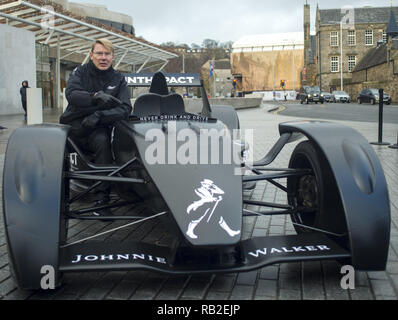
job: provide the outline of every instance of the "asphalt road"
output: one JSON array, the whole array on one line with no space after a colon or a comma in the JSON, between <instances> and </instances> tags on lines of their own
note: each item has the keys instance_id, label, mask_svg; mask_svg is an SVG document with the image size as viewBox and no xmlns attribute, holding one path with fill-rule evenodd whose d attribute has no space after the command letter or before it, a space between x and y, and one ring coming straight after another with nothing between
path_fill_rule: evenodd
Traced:
<instances>
[{"instance_id":1,"label":"asphalt road","mask_svg":"<svg viewBox=\"0 0 398 320\"><path fill-rule=\"evenodd\" d=\"M276 112L281 115L292 116L302 118L351 121L364 122L378 122L379 116L379 105L364 104L360 105L356 103L345 104L339 103L309 104L307 105L294 102L284 103L282 102L277 104L281 108ZM385 105L383 111L384 123L398 124L398 106L389 106Z\"/></svg>"}]
</instances>

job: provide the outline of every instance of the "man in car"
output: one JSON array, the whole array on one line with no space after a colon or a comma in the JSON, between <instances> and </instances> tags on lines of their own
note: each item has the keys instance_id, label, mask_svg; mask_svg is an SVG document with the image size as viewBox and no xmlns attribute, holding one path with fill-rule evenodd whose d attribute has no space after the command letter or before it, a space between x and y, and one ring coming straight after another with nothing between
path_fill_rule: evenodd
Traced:
<instances>
[{"instance_id":1,"label":"man in car","mask_svg":"<svg viewBox=\"0 0 398 320\"><path fill-rule=\"evenodd\" d=\"M114 57L114 47L108 39L98 39L93 45L90 54L90 60L87 64L77 67L70 76L65 93L69 105L60 119L60 124L71 125L70 138L83 149L94 154L95 158L94 162L99 166L112 164L113 160L111 149L111 136L112 128L115 122L128 118L132 110L129 91L124 76L113 69L112 64ZM96 206L106 206L110 200L110 183L103 182L95 191L96 197ZM110 209L97 210L94 214L98 216L112 215Z\"/></svg>"}]
</instances>

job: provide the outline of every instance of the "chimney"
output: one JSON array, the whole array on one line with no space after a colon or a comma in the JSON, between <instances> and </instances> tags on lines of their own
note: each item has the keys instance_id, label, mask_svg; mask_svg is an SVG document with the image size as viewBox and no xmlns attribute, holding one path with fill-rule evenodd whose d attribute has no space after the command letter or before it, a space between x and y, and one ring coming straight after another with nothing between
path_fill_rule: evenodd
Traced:
<instances>
[{"instance_id":1,"label":"chimney","mask_svg":"<svg viewBox=\"0 0 398 320\"><path fill-rule=\"evenodd\" d=\"M311 48L310 28L311 19L310 14L310 5L306 3L304 6L304 64L307 65L310 63L309 59L310 55L309 52Z\"/></svg>"}]
</instances>

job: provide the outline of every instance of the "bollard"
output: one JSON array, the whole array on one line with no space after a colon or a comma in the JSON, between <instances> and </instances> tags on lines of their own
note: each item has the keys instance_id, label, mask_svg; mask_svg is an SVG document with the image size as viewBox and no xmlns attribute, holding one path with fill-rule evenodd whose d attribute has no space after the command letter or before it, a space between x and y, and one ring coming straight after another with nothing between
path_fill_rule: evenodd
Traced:
<instances>
[{"instance_id":1,"label":"bollard","mask_svg":"<svg viewBox=\"0 0 398 320\"><path fill-rule=\"evenodd\" d=\"M40 88L31 88L27 89L27 125L31 125L42 124L43 122L43 117L42 96L42 89Z\"/></svg>"},{"instance_id":2,"label":"bollard","mask_svg":"<svg viewBox=\"0 0 398 320\"><path fill-rule=\"evenodd\" d=\"M397 144L389 146L389 148L394 149L398 149L398 133L397 136Z\"/></svg>"},{"instance_id":3,"label":"bollard","mask_svg":"<svg viewBox=\"0 0 398 320\"><path fill-rule=\"evenodd\" d=\"M386 142L381 141L383 140L383 119L384 95L384 89L379 89L379 116L378 135L378 142L373 142L370 144L375 145L382 145L387 146L391 144Z\"/></svg>"}]
</instances>

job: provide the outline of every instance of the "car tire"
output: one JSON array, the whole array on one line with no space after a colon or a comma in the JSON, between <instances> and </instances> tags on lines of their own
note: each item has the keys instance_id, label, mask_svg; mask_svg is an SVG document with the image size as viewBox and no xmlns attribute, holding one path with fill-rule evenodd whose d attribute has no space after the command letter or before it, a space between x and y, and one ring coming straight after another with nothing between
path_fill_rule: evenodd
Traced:
<instances>
[{"instance_id":1,"label":"car tire","mask_svg":"<svg viewBox=\"0 0 398 320\"><path fill-rule=\"evenodd\" d=\"M348 232L346 220L338 188L331 168L328 161L320 148L310 141L305 141L297 145L293 152L289 164L289 168L294 169L310 169L310 175L287 177L288 202L293 208L297 209L297 213L291 214L291 219L295 229L298 234L313 232L317 232L314 228L331 231L338 234L347 234L347 236L341 237L337 237L334 240L344 247L348 247Z\"/></svg>"},{"instance_id":2,"label":"car tire","mask_svg":"<svg viewBox=\"0 0 398 320\"><path fill-rule=\"evenodd\" d=\"M371 104L373 105L377 104L376 103L375 99L371 99Z\"/></svg>"},{"instance_id":3,"label":"car tire","mask_svg":"<svg viewBox=\"0 0 398 320\"><path fill-rule=\"evenodd\" d=\"M362 104L362 102L360 98L358 98L357 101L358 104Z\"/></svg>"}]
</instances>

